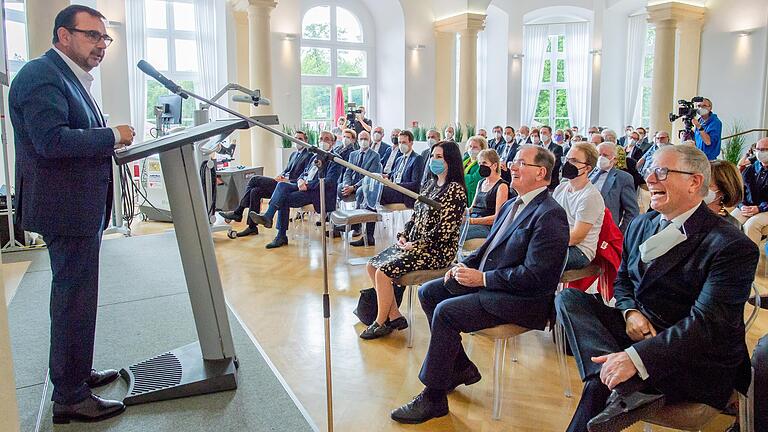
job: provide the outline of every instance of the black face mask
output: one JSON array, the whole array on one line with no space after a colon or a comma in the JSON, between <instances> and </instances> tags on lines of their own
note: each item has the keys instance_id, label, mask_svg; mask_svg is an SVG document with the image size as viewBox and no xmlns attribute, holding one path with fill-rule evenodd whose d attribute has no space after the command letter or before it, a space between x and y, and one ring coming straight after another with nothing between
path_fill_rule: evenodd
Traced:
<instances>
[{"instance_id":1,"label":"black face mask","mask_svg":"<svg viewBox=\"0 0 768 432\"><path fill-rule=\"evenodd\" d=\"M489 177L491 174L491 168L485 165L480 165L479 168L479 175L482 177Z\"/></svg>"},{"instance_id":2,"label":"black face mask","mask_svg":"<svg viewBox=\"0 0 768 432\"><path fill-rule=\"evenodd\" d=\"M573 179L579 176L579 169L574 165L569 162L567 162L562 165L561 174L562 177L568 179Z\"/></svg>"},{"instance_id":3,"label":"black face mask","mask_svg":"<svg viewBox=\"0 0 768 432\"><path fill-rule=\"evenodd\" d=\"M398 140L398 136L392 136L391 139L392 144L396 146L399 144Z\"/></svg>"}]
</instances>

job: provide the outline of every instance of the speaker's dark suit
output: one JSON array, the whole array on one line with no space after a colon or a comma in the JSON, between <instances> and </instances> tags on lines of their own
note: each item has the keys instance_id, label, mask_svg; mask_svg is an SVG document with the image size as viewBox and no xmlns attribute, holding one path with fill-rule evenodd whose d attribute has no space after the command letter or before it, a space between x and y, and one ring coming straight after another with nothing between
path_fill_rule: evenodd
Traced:
<instances>
[{"instance_id":1,"label":"speaker's dark suit","mask_svg":"<svg viewBox=\"0 0 768 432\"><path fill-rule=\"evenodd\" d=\"M661 217L658 212L652 211L635 218L626 232L621 263L615 285L616 309L609 308L588 295L575 290L566 290L557 299L558 316L563 322L583 380L595 379L599 374L601 366L591 361L589 357L622 351L633 346L649 375L645 383L662 392L670 402L683 400L704 403L719 409L724 408L734 389L745 390L749 379L749 360L745 342L744 305L749 295L759 256L757 248L746 236L724 219L714 214L702 203L684 224L687 239L648 264L642 263L638 247L657 231ZM657 336L633 343L626 334L622 312L631 309L640 310L658 331ZM585 392L582 398L593 397Z\"/></svg>"},{"instance_id":2,"label":"speaker's dark suit","mask_svg":"<svg viewBox=\"0 0 768 432\"><path fill-rule=\"evenodd\" d=\"M89 396L91 392L85 384L91 370L97 307L99 254L101 235L110 215L112 199L112 169L111 162L116 136L106 125L100 111L70 68L55 51L50 50L41 57L28 62L20 71L12 83L9 96L11 120L14 128L16 157L16 200L17 216L23 229L43 234L48 247L53 275L50 306L51 324L50 373L54 386L53 401L64 404L77 402Z\"/></svg>"},{"instance_id":3,"label":"speaker's dark suit","mask_svg":"<svg viewBox=\"0 0 768 432\"><path fill-rule=\"evenodd\" d=\"M519 211L513 222L504 231L500 231L501 226L514 205L513 199L503 205L485 243L464 261L468 267L478 269L483 256L495 237L503 236L488 255L483 269L487 285L475 293L455 297L447 291L442 278L425 283L419 291L419 299L430 323L431 337L429 348L420 373L420 379L426 386L438 389L446 389L452 381L453 372L459 373L469 367L470 361L462 348L460 334L511 322L528 328L543 329L551 315L555 290L566 258L569 236L569 228L565 212L545 189L532 199L530 203Z\"/></svg>"}]
</instances>

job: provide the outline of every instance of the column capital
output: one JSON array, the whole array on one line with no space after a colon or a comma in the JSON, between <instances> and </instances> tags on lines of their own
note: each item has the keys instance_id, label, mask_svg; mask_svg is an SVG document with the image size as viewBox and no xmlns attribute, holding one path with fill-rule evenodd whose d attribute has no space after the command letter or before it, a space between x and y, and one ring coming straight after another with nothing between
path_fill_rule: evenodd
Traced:
<instances>
[{"instance_id":1,"label":"column capital","mask_svg":"<svg viewBox=\"0 0 768 432\"><path fill-rule=\"evenodd\" d=\"M673 1L655 4L647 7L648 17L648 22L658 25L667 22L681 23L686 22L701 24L703 23L708 9L706 7L698 6Z\"/></svg>"},{"instance_id":2,"label":"column capital","mask_svg":"<svg viewBox=\"0 0 768 432\"><path fill-rule=\"evenodd\" d=\"M478 32L484 30L486 16L488 15L475 13L464 13L458 15L439 20L434 22L434 28L436 32L460 32L466 30L474 30Z\"/></svg>"},{"instance_id":3,"label":"column capital","mask_svg":"<svg viewBox=\"0 0 768 432\"><path fill-rule=\"evenodd\" d=\"M269 10L273 9L278 5L277 0L229 0L233 7L236 11L246 11L252 7Z\"/></svg>"}]
</instances>

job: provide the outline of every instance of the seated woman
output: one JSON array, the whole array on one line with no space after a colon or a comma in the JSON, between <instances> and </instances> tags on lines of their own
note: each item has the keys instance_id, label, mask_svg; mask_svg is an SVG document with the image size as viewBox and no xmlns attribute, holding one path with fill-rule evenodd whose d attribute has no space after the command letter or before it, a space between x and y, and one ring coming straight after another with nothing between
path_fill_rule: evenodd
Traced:
<instances>
[{"instance_id":1,"label":"seated woman","mask_svg":"<svg viewBox=\"0 0 768 432\"><path fill-rule=\"evenodd\" d=\"M412 218L405 226L404 231L397 236L398 240L396 244L384 250L372 258L367 265L367 270L377 294L377 319L359 336L364 339L374 339L387 335L396 329L402 330L408 327L408 323L398 309L394 294L393 280L413 271L445 268L451 264L457 253L460 227L467 200L461 153L456 143L443 140L432 147L429 178L421 191L422 194L439 202L443 206L439 210L417 201Z\"/></svg>"},{"instance_id":2,"label":"seated woman","mask_svg":"<svg viewBox=\"0 0 768 432\"><path fill-rule=\"evenodd\" d=\"M470 211L469 224L466 239L483 238L488 236L500 208L509 197L509 184L500 177L500 159L498 153L492 149L480 151L478 158L480 176L484 178L478 185L473 205Z\"/></svg>"},{"instance_id":3,"label":"seated woman","mask_svg":"<svg viewBox=\"0 0 768 432\"><path fill-rule=\"evenodd\" d=\"M471 206L472 205L477 185L482 178L479 174L479 165L477 159L478 154L489 147L486 139L479 135L477 135L470 138L467 142L467 151L463 159L464 175L464 179L468 193L468 200L467 205Z\"/></svg>"},{"instance_id":4,"label":"seated woman","mask_svg":"<svg viewBox=\"0 0 768 432\"><path fill-rule=\"evenodd\" d=\"M713 212L719 215L739 229L741 229L741 225L739 221L728 213L727 208L732 208L743 201L744 188L742 178L737 168L733 163L723 160L713 160L711 163L711 178L708 195L703 200Z\"/></svg>"},{"instance_id":5,"label":"seated woman","mask_svg":"<svg viewBox=\"0 0 768 432\"><path fill-rule=\"evenodd\" d=\"M595 167L599 155L594 144L583 142L573 144L562 167L562 178L567 179L556 188L552 197L565 209L570 229L570 237L568 255L565 270L585 268L596 257L597 245L604 218L605 206L601 193L590 181L589 175Z\"/></svg>"}]
</instances>

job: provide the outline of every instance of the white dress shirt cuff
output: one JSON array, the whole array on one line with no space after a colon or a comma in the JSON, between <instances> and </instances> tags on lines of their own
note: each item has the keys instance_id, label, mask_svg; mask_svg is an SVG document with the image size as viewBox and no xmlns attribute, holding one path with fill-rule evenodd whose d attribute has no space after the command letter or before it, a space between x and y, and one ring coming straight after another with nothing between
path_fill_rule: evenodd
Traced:
<instances>
[{"instance_id":1,"label":"white dress shirt cuff","mask_svg":"<svg viewBox=\"0 0 768 432\"><path fill-rule=\"evenodd\" d=\"M117 148L121 147L120 142L120 135L119 130L115 127L111 127L110 129L112 130L114 137L114 147Z\"/></svg>"},{"instance_id":2,"label":"white dress shirt cuff","mask_svg":"<svg viewBox=\"0 0 768 432\"><path fill-rule=\"evenodd\" d=\"M636 368L641 379L646 380L649 376L648 372L644 365L642 360L637 352L633 347L628 347L625 351Z\"/></svg>"},{"instance_id":3,"label":"white dress shirt cuff","mask_svg":"<svg viewBox=\"0 0 768 432\"><path fill-rule=\"evenodd\" d=\"M483 282L483 286L486 287L487 287L486 276L486 272L482 272Z\"/></svg>"}]
</instances>

